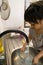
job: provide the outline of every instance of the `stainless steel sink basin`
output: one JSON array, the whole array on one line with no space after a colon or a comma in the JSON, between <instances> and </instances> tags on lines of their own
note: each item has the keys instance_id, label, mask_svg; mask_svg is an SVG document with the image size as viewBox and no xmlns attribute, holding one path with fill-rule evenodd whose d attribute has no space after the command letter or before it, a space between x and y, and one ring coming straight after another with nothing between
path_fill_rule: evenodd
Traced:
<instances>
[{"instance_id":1,"label":"stainless steel sink basin","mask_svg":"<svg viewBox=\"0 0 43 65\"><path fill-rule=\"evenodd\" d=\"M27 45L25 50L24 51L23 53L20 49L16 50L15 51L12 55L12 65L32 65L32 60L34 56L34 54L33 56L31 52L31 55L29 51L31 51L29 49L29 45ZM40 61L37 65L43 65Z\"/></svg>"},{"instance_id":2,"label":"stainless steel sink basin","mask_svg":"<svg viewBox=\"0 0 43 65\"><path fill-rule=\"evenodd\" d=\"M29 56L29 46L26 46L26 48L23 53L20 49L16 50L15 51L12 55L12 65L30 65L29 62L31 62Z\"/></svg>"}]
</instances>

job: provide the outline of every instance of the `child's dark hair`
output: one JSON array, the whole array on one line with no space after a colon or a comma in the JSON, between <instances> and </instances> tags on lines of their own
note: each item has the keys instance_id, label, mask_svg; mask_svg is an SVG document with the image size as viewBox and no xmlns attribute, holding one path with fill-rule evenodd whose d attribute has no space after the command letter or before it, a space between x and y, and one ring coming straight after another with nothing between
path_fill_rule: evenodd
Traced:
<instances>
[{"instance_id":1,"label":"child's dark hair","mask_svg":"<svg viewBox=\"0 0 43 65\"><path fill-rule=\"evenodd\" d=\"M29 22L30 23L38 23L37 20L39 20L43 19L43 1L39 1L35 2L31 4L30 5L26 10L24 14L24 20Z\"/></svg>"}]
</instances>

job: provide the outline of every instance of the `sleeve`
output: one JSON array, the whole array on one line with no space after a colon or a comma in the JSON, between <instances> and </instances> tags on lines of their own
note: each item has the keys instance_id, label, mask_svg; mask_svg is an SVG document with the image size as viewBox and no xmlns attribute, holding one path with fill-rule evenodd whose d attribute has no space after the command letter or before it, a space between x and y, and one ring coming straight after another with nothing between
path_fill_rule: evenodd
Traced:
<instances>
[{"instance_id":1,"label":"sleeve","mask_svg":"<svg viewBox=\"0 0 43 65\"><path fill-rule=\"evenodd\" d=\"M29 31L29 35L31 35L32 37L33 32L32 34L32 29L30 27Z\"/></svg>"}]
</instances>

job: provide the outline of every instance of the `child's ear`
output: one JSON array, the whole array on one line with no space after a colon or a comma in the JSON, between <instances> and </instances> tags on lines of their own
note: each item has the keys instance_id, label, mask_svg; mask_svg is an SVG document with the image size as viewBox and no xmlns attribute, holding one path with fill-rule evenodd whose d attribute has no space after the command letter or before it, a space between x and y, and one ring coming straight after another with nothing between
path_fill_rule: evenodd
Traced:
<instances>
[{"instance_id":1,"label":"child's ear","mask_svg":"<svg viewBox=\"0 0 43 65\"><path fill-rule=\"evenodd\" d=\"M41 21L40 19L40 22L43 26L43 18Z\"/></svg>"},{"instance_id":2,"label":"child's ear","mask_svg":"<svg viewBox=\"0 0 43 65\"><path fill-rule=\"evenodd\" d=\"M43 24L42 23L43 20L37 20L38 25L39 24Z\"/></svg>"},{"instance_id":3,"label":"child's ear","mask_svg":"<svg viewBox=\"0 0 43 65\"><path fill-rule=\"evenodd\" d=\"M43 18L40 23L40 24L43 29Z\"/></svg>"},{"instance_id":4,"label":"child's ear","mask_svg":"<svg viewBox=\"0 0 43 65\"><path fill-rule=\"evenodd\" d=\"M42 25L43 23L43 18L42 20Z\"/></svg>"},{"instance_id":5,"label":"child's ear","mask_svg":"<svg viewBox=\"0 0 43 65\"><path fill-rule=\"evenodd\" d=\"M41 21L42 20L37 20L37 23L40 23Z\"/></svg>"}]
</instances>

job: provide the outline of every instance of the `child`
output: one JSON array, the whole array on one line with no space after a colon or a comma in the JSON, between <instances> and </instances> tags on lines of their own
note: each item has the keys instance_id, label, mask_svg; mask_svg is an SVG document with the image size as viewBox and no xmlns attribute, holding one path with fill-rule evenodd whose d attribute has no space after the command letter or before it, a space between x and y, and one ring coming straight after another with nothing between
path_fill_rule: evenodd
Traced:
<instances>
[{"instance_id":1,"label":"child","mask_svg":"<svg viewBox=\"0 0 43 65\"><path fill-rule=\"evenodd\" d=\"M31 33L29 34L29 40L31 40L32 39L33 45L35 49L40 52L33 58L33 64L37 64L40 58L43 57L43 1L38 1L31 4L30 5L26 10L24 16L25 21L26 21L31 24L31 26L29 32ZM24 45L25 46L25 45ZM25 47L24 48L25 48Z\"/></svg>"}]
</instances>

